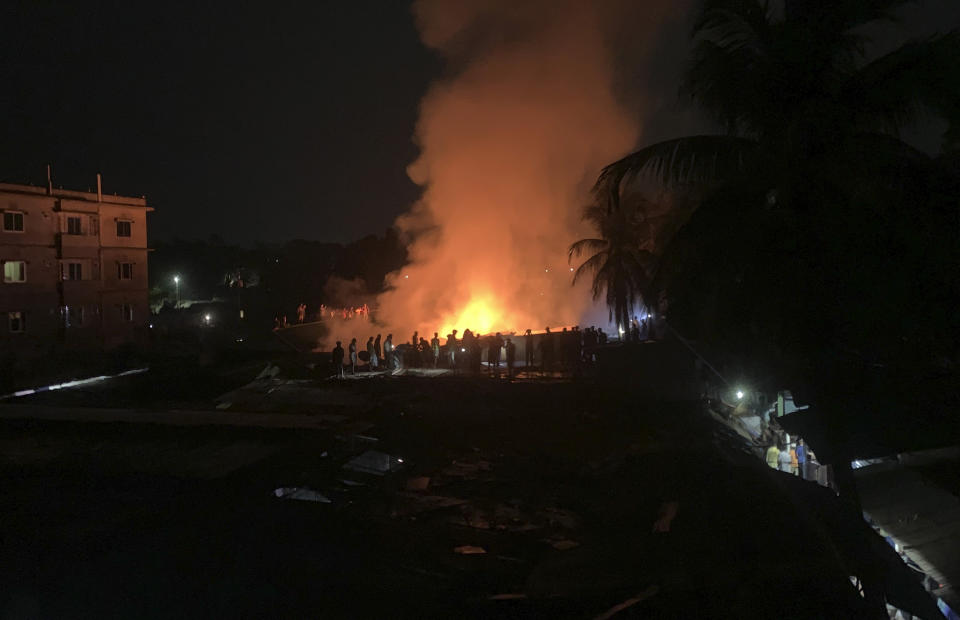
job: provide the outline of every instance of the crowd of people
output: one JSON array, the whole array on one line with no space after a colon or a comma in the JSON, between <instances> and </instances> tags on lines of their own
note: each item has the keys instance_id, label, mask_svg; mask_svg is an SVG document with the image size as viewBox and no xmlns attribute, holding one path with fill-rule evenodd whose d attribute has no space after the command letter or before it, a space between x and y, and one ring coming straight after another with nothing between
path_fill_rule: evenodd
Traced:
<instances>
[{"instance_id":1,"label":"crowd of people","mask_svg":"<svg viewBox=\"0 0 960 620\"><path fill-rule=\"evenodd\" d=\"M347 371L355 375L363 364L366 371L393 370L404 367L413 368L445 368L479 373L485 370L498 377L504 371L507 377L513 377L518 367L543 372L575 370L594 360L594 352L597 347L607 344L607 335L598 327L589 327L583 330L576 326L556 332L547 327L543 333L534 334L530 328L520 336L498 332L484 335L466 329L461 336L455 328L441 340L439 332L434 332L430 338L415 331L410 339L399 342L389 333L384 340L381 334L369 337L364 348L355 337L345 347L339 340L331 353L335 374L342 377ZM522 354L522 359L518 355L518 348Z\"/></svg>"},{"instance_id":2,"label":"crowd of people","mask_svg":"<svg viewBox=\"0 0 960 620\"><path fill-rule=\"evenodd\" d=\"M296 310L296 324L302 324L307 322L338 319L344 320L357 318L369 320L370 310L367 304L354 307L330 307L323 304L312 314L308 312L308 307L306 303L300 303ZM276 314L274 321L274 329L283 329L291 326L286 314Z\"/></svg>"},{"instance_id":3,"label":"crowd of people","mask_svg":"<svg viewBox=\"0 0 960 620\"><path fill-rule=\"evenodd\" d=\"M350 319L359 318L368 320L370 315L370 310L367 304L355 307L331 307L321 304L316 317L317 320L331 319Z\"/></svg>"}]
</instances>

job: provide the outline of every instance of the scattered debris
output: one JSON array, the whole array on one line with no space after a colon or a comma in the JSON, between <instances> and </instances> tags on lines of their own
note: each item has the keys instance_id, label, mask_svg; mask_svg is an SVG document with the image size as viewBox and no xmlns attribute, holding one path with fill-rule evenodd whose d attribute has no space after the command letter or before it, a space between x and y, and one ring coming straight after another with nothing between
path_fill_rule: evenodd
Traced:
<instances>
[{"instance_id":1,"label":"scattered debris","mask_svg":"<svg viewBox=\"0 0 960 620\"><path fill-rule=\"evenodd\" d=\"M566 539L562 539L551 542L551 546L556 550L563 551L577 547L581 544L572 540Z\"/></svg>"},{"instance_id":2,"label":"scattered debris","mask_svg":"<svg viewBox=\"0 0 960 620\"><path fill-rule=\"evenodd\" d=\"M216 409L221 410L225 410L231 407L232 406L232 402L222 402L216 405Z\"/></svg>"},{"instance_id":3,"label":"scattered debris","mask_svg":"<svg viewBox=\"0 0 960 620\"><path fill-rule=\"evenodd\" d=\"M454 548L454 552L462 555L485 554L486 550L482 547L469 545L463 545Z\"/></svg>"},{"instance_id":4,"label":"scattered debris","mask_svg":"<svg viewBox=\"0 0 960 620\"><path fill-rule=\"evenodd\" d=\"M418 476L407 479L406 486L407 490L412 491L424 491L428 488L430 481L430 477L424 476Z\"/></svg>"},{"instance_id":5,"label":"scattered debris","mask_svg":"<svg viewBox=\"0 0 960 620\"><path fill-rule=\"evenodd\" d=\"M281 487L274 490L275 496L282 499L287 499L325 503L332 503L330 499L315 490L303 487Z\"/></svg>"},{"instance_id":6,"label":"scattered debris","mask_svg":"<svg viewBox=\"0 0 960 620\"><path fill-rule=\"evenodd\" d=\"M402 468L403 460L383 452L373 450L369 450L351 459L342 467L348 470L361 472L381 476L391 472L397 471Z\"/></svg>"},{"instance_id":7,"label":"scattered debris","mask_svg":"<svg viewBox=\"0 0 960 620\"><path fill-rule=\"evenodd\" d=\"M280 372L279 366L268 363L264 369L260 372L256 379L271 379L276 377Z\"/></svg>"},{"instance_id":8,"label":"scattered debris","mask_svg":"<svg viewBox=\"0 0 960 620\"><path fill-rule=\"evenodd\" d=\"M347 486L353 487L360 486L367 486L364 483L348 479L340 479L340 482Z\"/></svg>"},{"instance_id":9,"label":"scattered debris","mask_svg":"<svg viewBox=\"0 0 960 620\"><path fill-rule=\"evenodd\" d=\"M655 585L651 585L638 595L614 606L605 612L597 616L594 620L607 620L622 611L657 594L659 588Z\"/></svg>"}]
</instances>

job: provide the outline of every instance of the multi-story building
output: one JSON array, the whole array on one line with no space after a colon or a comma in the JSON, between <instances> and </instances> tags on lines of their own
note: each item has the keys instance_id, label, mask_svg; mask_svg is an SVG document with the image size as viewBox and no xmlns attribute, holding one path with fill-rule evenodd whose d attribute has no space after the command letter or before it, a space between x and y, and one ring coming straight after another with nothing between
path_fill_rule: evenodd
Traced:
<instances>
[{"instance_id":1,"label":"multi-story building","mask_svg":"<svg viewBox=\"0 0 960 620\"><path fill-rule=\"evenodd\" d=\"M87 192L0 183L0 343L0 347L19 352L42 352L59 343L68 346L114 346L136 339L149 320L147 258L147 213L152 210L143 198L102 195L98 174L98 192Z\"/></svg>"}]
</instances>

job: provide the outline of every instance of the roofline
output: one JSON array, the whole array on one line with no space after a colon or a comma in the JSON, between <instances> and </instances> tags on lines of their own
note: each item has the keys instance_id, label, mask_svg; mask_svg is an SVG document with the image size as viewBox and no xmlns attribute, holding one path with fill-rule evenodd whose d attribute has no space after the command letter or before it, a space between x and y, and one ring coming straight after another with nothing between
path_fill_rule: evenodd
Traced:
<instances>
[{"instance_id":1,"label":"roofline","mask_svg":"<svg viewBox=\"0 0 960 620\"><path fill-rule=\"evenodd\" d=\"M99 201L97 192L88 192L72 190L54 189L49 194L46 187L0 182L0 192L8 192L77 200L95 203L103 203L151 208L147 206L145 196L137 197L101 194L101 198Z\"/></svg>"}]
</instances>

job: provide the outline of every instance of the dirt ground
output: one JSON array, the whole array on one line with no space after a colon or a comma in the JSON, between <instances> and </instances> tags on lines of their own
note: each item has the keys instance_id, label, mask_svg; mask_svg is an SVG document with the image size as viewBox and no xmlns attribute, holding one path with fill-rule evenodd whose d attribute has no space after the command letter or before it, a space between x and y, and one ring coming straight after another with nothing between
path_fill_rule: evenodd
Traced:
<instances>
[{"instance_id":1,"label":"dirt ground","mask_svg":"<svg viewBox=\"0 0 960 620\"><path fill-rule=\"evenodd\" d=\"M381 378L357 381L284 381L282 375L218 400L201 389L189 406L213 408L218 401L225 414L253 410L323 416L330 424L317 429L14 420L0 422L2 547L1 606L4 618L215 617L593 617L631 600L616 617L849 617L859 609L856 593L817 524L801 518L781 479L750 453L748 446L702 413L697 402L660 401L620 380L506 382L477 377ZM392 456L384 475L350 468L352 459L371 451ZM103 403L113 390L129 396L136 388L114 385L92 396L64 396L73 403ZM668 532L653 534L653 524L672 505L678 509ZM327 502L279 498L293 488L313 490ZM164 391L156 387L139 405L164 402Z\"/></svg>"}]
</instances>

